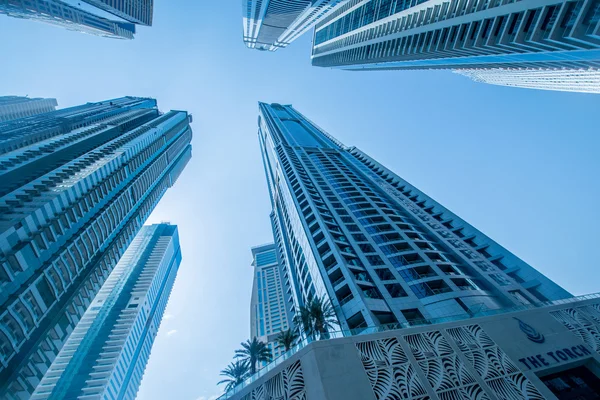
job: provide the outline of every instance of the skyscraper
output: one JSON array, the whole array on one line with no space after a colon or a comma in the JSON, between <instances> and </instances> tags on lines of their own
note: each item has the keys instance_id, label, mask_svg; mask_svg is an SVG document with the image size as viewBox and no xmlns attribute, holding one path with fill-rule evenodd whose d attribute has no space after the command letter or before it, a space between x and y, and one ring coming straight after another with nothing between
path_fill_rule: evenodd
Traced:
<instances>
[{"instance_id":1,"label":"skyscraper","mask_svg":"<svg viewBox=\"0 0 600 400\"><path fill-rule=\"evenodd\" d=\"M243 21L244 41L249 48L273 51L285 47L312 27L318 21L328 14L335 6L347 0L243 0L243 8L244 16Z\"/></svg>"},{"instance_id":2,"label":"skyscraper","mask_svg":"<svg viewBox=\"0 0 600 400\"><path fill-rule=\"evenodd\" d=\"M288 105L259 103L258 133L273 211L271 219L280 262L288 277L283 280L295 308L317 295L333 306L342 332L333 331L316 341L310 335L299 342L292 353L278 360L223 394L218 400L273 398L339 400L480 400L487 399L526 400L600 399L600 293L575 297L421 191L355 147L346 147Z\"/></svg>"},{"instance_id":3,"label":"skyscraper","mask_svg":"<svg viewBox=\"0 0 600 400\"><path fill-rule=\"evenodd\" d=\"M3 122L47 112L54 111L57 104L56 99L34 98L15 96L0 96L0 122Z\"/></svg>"},{"instance_id":4,"label":"skyscraper","mask_svg":"<svg viewBox=\"0 0 600 400\"><path fill-rule=\"evenodd\" d=\"M31 399L67 399L80 397L103 399L135 399L150 353L155 338L181 261L181 255L177 227L164 224L143 227L115 267L39 385Z\"/></svg>"},{"instance_id":5,"label":"skyscraper","mask_svg":"<svg viewBox=\"0 0 600 400\"><path fill-rule=\"evenodd\" d=\"M100 36L123 39L132 39L135 33L135 25L138 24L151 26L152 22L153 8L153 0L122 0L118 1L112 0L0 0L0 13L19 18L36 20L64 27L68 29Z\"/></svg>"},{"instance_id":6,"label":"skyscraper","mask_svg":"<svg viewBox=\"0 0 600 400\"><path fill-rule=\"evenodd\" d=\"M289 278L286 282L286 291L291 292L295 310L313 296L324 296L334 306L341 329L359 329L399 323L420 324L425 319L470 317L483 313L571 297L569 293L542 274L424 193L355 147L346 147L289 106L259 103L259 137L273 209L274 232Z\"/></svg>"},{"instance_id":7,"label":"skyscraper","mask_svg":"<svg viewBox=\"0 0 600 400\"><path fill-rule=\"evenodd\" d=\"M251 338L257 337L261 341L267 344L275 359L286 351L276 342L279 332L294 328L290 313L290 298L284 285L284 276L288 279L287 274L278 261L276 248L274 244L267 244L252 248L254 275L251 303Z\"/></svg>"},{"instance_id":8,"label":"skyscraper","mask_svg":"<svg viewBox=\"0 0 600 400\"><path fill-rule=\"evenodd\" d=\"M191 157L191 116L184 111L159 112L154 99L125 97L65 109L0 124L0 398L16 399L27 398L31 394L125 250L164 193L175 181Z\"/></svg>"},{"instance_id":9,"label":"skyscraper","mask_svg":"<svg viewBox=\"0 0 600 400\"><path fill-rule=\"evenodd\" d=\"M600 70L595 70L591 69L585 70L537 69L472 69L470 70L456 70L453 72L469 77L475 81L485 83L497 85L546 90L591 93L600 93Z\"/></svg>"},{"instance_id":10,"label":"skyscraper","mask_svg":"<svg viewBox=\"0 0 600 400\"><path fill-rule=\"evenodd\" d=\"M600 1L532 0L515 1L501 0L437 0L433 1L415 0L351 0L319 22L315 29L312 57L312 65L356 70L397 69L449 69L498 68L513 69L518 68L564 70L600 69Z\"/></svg>"}]
</instances>

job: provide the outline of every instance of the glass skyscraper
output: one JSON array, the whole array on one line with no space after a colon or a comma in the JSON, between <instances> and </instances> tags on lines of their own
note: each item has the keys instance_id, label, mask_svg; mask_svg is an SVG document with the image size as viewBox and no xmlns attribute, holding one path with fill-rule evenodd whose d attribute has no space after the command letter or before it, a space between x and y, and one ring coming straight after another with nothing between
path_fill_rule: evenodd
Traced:
<instances>
[{"instance_id":1,"label":"glass skyscraper","mask_svg":"<svg viewBox=\"0 0 600 400\"><path fill-rule=\"evenodd\" d=\"M175 181L191 157L191 116L184 111L159 112L155 99L124 97L55 111L0 124L0 398L15 399L27 398L32 393L126 249L162 196Z\"/></svg>"},{"instance_id":2,"label":"glass skyscraper","mask_svg":"<svg viewBox=\"0 0 600 400\"><path fill-rule=\"evenodd\" d=\"M259 103L259 137L273 210L274 234L283 266L286 270L285 291L290 293L295 311L314 295L325 296L335 309L341 329L358 331L362 328L400 323L416 324L448 317L460 319L516 307L541 304L549 300L569 298L570 294L545 276L418 189L355 147L347 147L319 128L289 105Z\"/></svg>"},{"instance_id":3,"label":"glass skyscraper","mask_svg":"<svg viewBox=\"0 0 600 400\"><path fill-rule=\"evenodd\" d=\"M254 275L251 303L251 338L257 337L261 341L267 344L275 358L286 352L277 342L277 337L282 330L293 329L293 322L290 312L292 303L283 281L289 279L287 272L283 269L278 260L275 244L267 244L252 248Z\"/></svg>"},{"instance_id":4,"label":"glass skyscraper","mask_svg":"<svg viewBox=\"0 0 600 400\"><path fill-rule=\"evenodd\" d=\"M248 48L273 51L285 47L312 27L321 19L335 6L346 0L243 0L243 21L244 41Z\"/></svg>"},{"instance_id":5,"label":"glass skyscraper","mask_svg":"<svg viewBox=\"0 0 600 400\"><path fill-rule=\"evenodd\" d=\"M312 57L312 65L356 70L403 69L538 69L565 70L600 69L600 0L567 1L563 0L473 0L349 0L318 23L315 29Z\"/></svg>"},{"instance_id":6,"label":"glass skyscraper","mask_svg":"<svg viewBox=\"0 0 600 400\"><path fill-rule=\"evenodd\" d=\"M152 22L153 8L153 0L0 0L0 13L19 18L35 20L61 26L68 29L100 36L123 39L132 39L135 33L135 25L138 24L151 26Z\"/></svg>"},{"instance_id":7,"label":"glass skyscraper","mask_svg":"<svg viewBox=\"0 0 600 400\"><path fill-rule=\"evenodd\" d=\"M57 104L56 99L50 98L32 98L17 96L0 96L0 122L8 121L47 112L54 111Z\"/></svg>"},{"instance_id":8,"label":"glass skyscraper","mask_svg":"<svg viewBox=\"0 0 600 400\"><path fill-rule=\"evenodd\" d=\"M150 353L155 338L181 261L181 255L177 227L172 225L161 225L144 226L123 255L82 318L31 398L36 399L69 399L74 398L119 399L135 399Z\"/></svg>"}]
</instances>

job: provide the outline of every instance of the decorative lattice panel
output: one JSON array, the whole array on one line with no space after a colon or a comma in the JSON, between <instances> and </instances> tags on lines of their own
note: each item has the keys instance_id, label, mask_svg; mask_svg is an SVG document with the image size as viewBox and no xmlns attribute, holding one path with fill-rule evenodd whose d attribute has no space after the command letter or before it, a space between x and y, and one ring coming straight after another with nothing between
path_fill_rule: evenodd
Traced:
<instances>
[{"instance_id":1,"label":"decorative lattice panel","mask_svg":"<svg viewBox=\"0 0 600 400\"><path fill-rule=\"evenodd\" d=\"M426 376L429 384L440 399L455 400L471 399L488 400L489 397L477 382L473 374L454 350L440 331L433 331L418 334L403 336L408 344L414 357L418 360L418 365Z\"/></svg>"},{"instance_id":2,"label":"decorative lattice panel","mask_svg":"<svg viewBox=\"0 0 600 400\"><path fill-rule=\"evenodd\" d=\"M543 396L523 374L515 364L496 344L483 330L479 325L471 325L448 329L447 332L461 352L467 359L472 368L485 382L490 389L501 399L514 400L544 400Z\"/></svg>"},{"instance_id":3,"label":"decorative lattice panel","mask_svg":"<svg viewBox=\"0 0 600 400\"><path fill-rule=\"evenodd\" d=\"M489 400L490 398L480 383L482 379L490 391L503 400L544 400L544 398L513 362L478 325L447 329L447 337L440 330L408 335L401 338L390 338L366 342L357 343L356 346L375 395L378 400L397 400L401 399L420 400L429 399L427 388L432 390L440 400ZM413 364L405 349L418 361ZM457 354L452 344L460 350Z\"/></svg>"},{"instance_id":4,"label":"decorative lattice panel","mask_svg":"<svg viewBox=\"0 0 600 400\"><path fill-rule=\"evenodd\" d=\"M306 400L305 384L301 365L300 361L296 361L281 372L261 385L256 387L249 393L242 398L242 400Z\"/></svg>"},{"instance_id":5,"label":"decorative lattice panel","mask_svg":"<svg viewBox=\"0 0 600 400\"><path fill-rule=\"evenodd\" d=\"M375 395L378 400L412 399L429 400L425 387L417 375L415 368L409 361L408 357L396 338L389 338L375 341L357 343L356 346Z\"/></svg>"},{"instance_id":6,"label":"decorative lattice panel","mask_svg":"<svg viewBox=\"0 0 600 400\"><path fill-rule=\"evenodd\" d=\"M555 311L550 313L553 317L581 339L587 345L595 352L600 353L600 303L592 305Z\"/></svg>"}]
</instances>

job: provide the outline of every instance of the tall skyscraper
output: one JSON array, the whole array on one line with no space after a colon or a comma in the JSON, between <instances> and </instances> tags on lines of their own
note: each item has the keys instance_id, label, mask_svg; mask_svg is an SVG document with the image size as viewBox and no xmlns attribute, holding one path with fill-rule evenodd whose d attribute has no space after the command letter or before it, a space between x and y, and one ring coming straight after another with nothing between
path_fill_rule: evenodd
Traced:
<instances>
[{"instance_id":1,"label":"tall skyscraper","mask_svg":"<svg viewBox=\"0 0 600 400\"><path fill-rule=\"evenodd\" d=\"M538 69L472 69L470 70L455 70L454 72L468 77L478 82L504 86L546 90L575 92L592 93L600 93L600 70L595 70L591 69L585 70Z\"/></svg>"},{"instance_id":2,"label":"tall skyscraper","mask_svg":"<svg viewBox=\"0 0 600 400\"><path fill-rule=\"evenodd\" d=\"M258 132L273 210L271 217L280 263L289 277L283 280L296 308L316 294L332 304L343 332L333 332L322 340L301 340L294 354L278 360L221 396L219 400L271 398L339 400L492 400L535 400L600 399L600 293L575 297L428 196L355 147L346 147L288 105L260 103Z\"/></svg>"},{"instance_id":3,"label":"tall skyscraper","mask_svg":"<svg viewBox=\"0 0 600 400\"><path fill-rule=\"evenodd\" d=\"M284 280L290 279L278 260L275 244L267 244L252 248L254 275L251 303L251 338L257 337L260 341L267 343L275 359L286 351L277 343L277 338L280 332L289 329L293 329L293 322L290 314L291 300L284 284Z\"/></svg>"},{"instance_id":4,"label":"tall skyscraper","mask_svg":"<svg viewBox=\"0 0 600 400\"><path fill-rule=\"evenodd\" d=\"M50 98L32 98L16 96L0 96L0 122L10 121L11 120L27 117L46 112L54 111L57 104L56 99Z\"/></svg>"},{"instance_id":5,"label":"tall skyscraper","mask_svg":"<svg viewBox=\"0 0 600 400\"><path fill-rule=\"evenodd\" d=\"M15 399L27 398L34 390L106 279L161 197L175 181L191 157L191 116L184 111L159 112L154 99L125 97L65 109L0 124L0 398Z\"/></svg>"},{"instance_id":6,"label":"tall skyscraper","mask_svg":"<svg viewBox=\"0 0 600 400\"><path fill-rule=\"evenodd\" d=\"M335 309L341 330L356 329L399 323L420 324L424 320L449 317L468 318L486 312L495 312L521 305L535 305L550 300L569 298L570 294L542 274L424 193L355 147L346 147L289 106L259 103L259 137L273 210L274 232L289 279L285 281L287 291L291 292L295 310L313 296L325 296Z\"/></svg>"},{"instance_id":7,"label":"tall skyscraper","mask_svg":"<svg viewBox=\"0 0 600 400\"><path fill-rule=\"evenodd\" d=\"M0 0L0 13L19 18L36 20L64 27L68 29L100 36L123 39L132 39L135 33L135 24L151 26L152 22L153 8L153 0L122 0L118 1L112 0Z\"/></svg>"},{"instance_id":8,"label":"tall skyscraper","mask_svg":"<svg viewBox=\"0 0 600 400\"><path fill-rule=\"evenodd\" d=\"M36 399L73 399L77 398L112 399L135 399L171 290L173 286L181 259L177 226L162 224L143 227L114 269L82 318L31 398Z\"/></svg>"},{"instance_id":9,"label":"tall skyscraper","mask_svg":"<svg viewBox=\"0 0 600 400\"><path fill-rule=\"evenodd\" d=\"M325 17L337 5L347 0L243 0L243 8L244 16L243 21L244 41L248 48L273 51L285 47L315 25L317 21Z\"/></svg>"},{"instance_id":10,"label":"tall skyscraper","mask_svg":"<svg viewBox=\"0 0 600 400\"><path fill-rule=\"evenodd\" d=\"M513 69L518 68L564 70L600 69L600 1L532 0L513 1L505 0L437 0L433 1L415 0L351 0L319 22L315 29L312 57L312 65L356 70L401 69L451 69L496 68Z\"/></svg>"}]
</instances>

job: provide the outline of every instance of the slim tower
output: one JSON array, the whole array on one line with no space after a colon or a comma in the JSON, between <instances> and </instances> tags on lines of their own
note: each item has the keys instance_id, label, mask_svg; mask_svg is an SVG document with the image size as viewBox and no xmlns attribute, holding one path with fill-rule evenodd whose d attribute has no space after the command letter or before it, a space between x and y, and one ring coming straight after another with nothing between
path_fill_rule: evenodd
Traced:
<instances>
[{"instance_id":1,"label":"slim tower","mask_svg":"<svg viewBox=\"0 0 600 400\"><path fill-rule=\"evenodd\" d=\"M153 0L122 0L118 1L112 0L0 0L0 13L17 18L28 19L44 22L81 32L106 37L122 39L133 39L136 24L151 26L152 22L153 8Z\"/></svg>"},{"instance_id":2,"label":"slim tower","mask_svg":"<svg viewBox=\"0 0 600 400\"><path fill-rule=\"evenodd\" d=\"M56 99L50 98L32 98L16 96L0 96L0 122L3 122L35 115L47 112L54 111L57 104Z\"/></svg>"},{"instance_id":3,"label":"slim tower","mask_svg":"<svg viewBox=\"0 0 600 400\"><path fill-rule=\"evenodd\" d=\"M285 47L312 27L323 18L339 4L346 0L243 0L243 10L244 16L243 21L244 41L248 48L273 51Z\"/></svg>"},{"instance_id":4,"label":"slim tower","mask_svg":"<svg viewBox=\"0 0 600 400\"><path fill-rule=\"evenodd\" d=\"M135 399L176 275L181 259L177 227L164 224L143 227L112 272L75 329L33 395L31 399L67 399L84 397L103 399Z\"/></svg>"},{"instance_id":5,"label":"slim tower","mask_svg":"<svg viewBox=\"0 0 600 400\"><path fill-rule=\"evenodd\" d=\"M281 331L294 328L290 313L290 299L284 284L284 277L288 277L278 261L276 246L272 243L252 248L254 275L251 303L251 338L257 337L261 341L268 344L275 359L286 351L277 343L277 337Z\"/></svg>"},{"instance_id":6,"label":"slim tower","mask_svg":"<svg viewBox=\"0 0 600 400\"><path fill-rule=\"evenodd\" d=\"M565 0L524 0L515 2L511 0L410 0L351 0L319 22L315 29L312 57L312 65L356 70L401 69L543 69L562 71L568 76L568 70L588 70L597 71L600 67L600 0L569 1Z\"/></svg>"},{"instance_id":7,"label":"slim tower","mask_svg":"<svg viewBox=\"0 0 600 400\"><path fill-rule=\"evenodd\" d=\"M191 116L184 111L159 112L154 99L124 97L70 108L0 124L0 398L16 399L27 398L34 390L106 279L161 197L175 181L191 157Z\"/></svg>"},{"instance_id":8,"label":"slim tower","mask_svg":"<svg viewBox=\"0 0 600 400\"><path fill-rule=\"evenodd\" d=\"M286 288L292 295L295 310L313 296L324 296L335 308L341 329L355 330L400 322L416 324L447 317L467 318L520 305L540 304L546 301L572 297L569 293L465 221L358 149L344 146L290 106L260 103L258 132L273 209L274 235L289 279L285 280Z\"/></svg>"}]
</instances>

